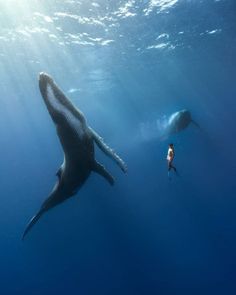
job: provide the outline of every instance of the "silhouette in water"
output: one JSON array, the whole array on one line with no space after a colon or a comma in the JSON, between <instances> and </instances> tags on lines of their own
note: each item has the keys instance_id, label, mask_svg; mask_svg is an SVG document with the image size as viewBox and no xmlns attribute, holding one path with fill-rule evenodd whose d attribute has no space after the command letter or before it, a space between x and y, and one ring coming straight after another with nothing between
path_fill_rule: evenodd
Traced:
<instances>
[{"instance_id":1,"label":"silhouette in water","mask_svg":"<svg viewBox=\"0 0 236 295\"><path fill-rule=\"evenodd\" d=\"M183 110L176 112L170 116L167 123L165 132L167 136L168 135L171 135L179 132L187 128L190 124L191 123L200 129L200 127L192 118L190 111L189 111L185 109Z\"/></svg>"},{"instance_id":2,"label":"silhouette in water","mask_svg":"<svg viewBox=\"0 0 236 295\"><path fill-rule=\"evenodd\" d=\"M22 239L23 239L32 227L45 212L66 200L76 194L79 189L85 182L92 170L102 176L112 185L114 184L114 180L111 174L95 159L94 142L105 154L113 159L125 173L127 169L125 163L110 147L105 144L103 140L92 128L87 125L86 120L82 112L73 105L72 103L64 94L49 75L45 73L40 73L39 78L39 86L41 94L51 117L56 126L57 133L61 143L64 153L64 161L56 174L58 179L49 197L45 200L37 214L31 219L24 232Z\"/></svg>"},{"instance_id":3,"label":"silhouette in water","mask_svg":"<svg viewBox=\"0 0 236 295\"><path fill-rule=\"evenodd\" d=\"M164 116L155 120L152 122L142 122L140 125L140 135L142 139L143 140L148 141L154 139L166 140L169 136L176 134L184 130L191 124L201 130L201 129L197 122L192 119L191 112L185 109L184 109L174 113L169 116L168 117Z\"/></svg>"}]
</instances>

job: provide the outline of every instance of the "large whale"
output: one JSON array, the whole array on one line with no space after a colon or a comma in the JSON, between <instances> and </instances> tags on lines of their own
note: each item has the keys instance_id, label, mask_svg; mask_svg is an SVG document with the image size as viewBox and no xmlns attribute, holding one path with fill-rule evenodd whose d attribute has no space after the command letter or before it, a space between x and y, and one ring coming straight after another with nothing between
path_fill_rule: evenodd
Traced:
<instances>
[{"instance_id":1,"label":"large whale","mask_svg":"<svg viewBox=\"0 0 236 295\"><path fill-rule=\"evenodd\" d=\"M155 121L151 122L141 123L140 126L138 139L139 139L141 135L141 139L145 141L149 141L153 139L165 140L170 136L180 132L187 128L191 123L200 129L202 129L200 127L192 118L190 111L184 109L174 113L167 117L166 116Z\"/></svg>"},{"instance_id":2,"label":"large whale","mask_svg":"<svg viewBox=\"0 0 236 295\"><path fill-rule=\"evenodd\" d=\"M23 234L22 239L23 239L33 226L45 212L63 202L76 194L79 189L85 182L92 171L101 175L112 185L114 184L114 180L110 173L95 159L94 143L108 156L112 158L125 173L127 169L125 163L103 140L92 128L87 125L86 120L82 112L72 104L72 103L59 88L51 77L45 73L39 73L39 88L49 113L56 127L57 133L61 143L64 153L64 161L56 174L58 179L49 197L44 201L36 215L29 222Z\"/></svg>"},{"instance_id":3,"label":"large whale","mask_svg":"<svg viewBox=\"0 0 236 295\"><path fill-rule=\"evenodd\" d=\"M199 126L192 118L190 111L189 111L185 109L177 112L176 112L169 117L166 124L164 133L165 133L166 136L174 134L179 132L187 128L191 123L200 128Z\"/></svg>"}]
</instances>

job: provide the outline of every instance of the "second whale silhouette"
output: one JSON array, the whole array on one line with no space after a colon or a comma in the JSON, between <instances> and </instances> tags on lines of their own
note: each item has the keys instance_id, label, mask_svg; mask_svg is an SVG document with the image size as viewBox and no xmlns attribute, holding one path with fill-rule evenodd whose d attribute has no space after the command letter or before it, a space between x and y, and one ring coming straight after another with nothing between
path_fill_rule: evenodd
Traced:
<instances>
[{"instance_id":1,"label":"second whale silhouette","mask_svg":"<svg viewBox=\"0 0 236 295\"><path fill-rule=\"evenodd\" d=\"M94 141L102 151L116 162L123 172L126 172L127 168L124 162L110 147L105 144L103 140L92 128L87 125L85 117L80 110L78 110L59 88L51 77L45 73L39 73L39 85L40 91L52 119L56 126L57 133L61 143L64 153L64 161L57 173L58 179L49 197L45 200L37 214L31 219L24 232L23 239L33 226L45 212L66 200L76 194L79 189L85 182L92 171L96 172L102 176L112 185L114 184L114 179L106 169L95 159Z\"/></svg>"},{"instance_id":2,"label":"second whale silhouette","mask_svg":"<svg viewBox=\"0 0 236 295\"><path fill-rule=\"evenodd\" d=\"M176 112L169 117L168 121L166 126L165 135L171 135L179 132L187 128L191 122L193 124L200 129L200 127L192 118L190 111L189 111L185 109L177 112Z\"/></svg>"}]
</instances>

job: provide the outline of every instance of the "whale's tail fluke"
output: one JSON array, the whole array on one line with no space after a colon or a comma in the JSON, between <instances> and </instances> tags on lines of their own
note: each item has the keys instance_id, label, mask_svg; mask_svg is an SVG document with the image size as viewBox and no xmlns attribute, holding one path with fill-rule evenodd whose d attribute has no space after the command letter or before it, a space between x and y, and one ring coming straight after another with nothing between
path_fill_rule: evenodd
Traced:
<instances>
[{"instance_id":1,"label":"whale's tail fluke","mask_svg":"<svg viewBox=\"0 0 236 295\"><path fill-rule=\"evenodd\" d=\"M45 211L41 209L36 215L34 215L28 224L22 236L22 240L26 239L25 238L25 237L31 229L33 226L39 219Z\"/></svg>"}]
</instances>

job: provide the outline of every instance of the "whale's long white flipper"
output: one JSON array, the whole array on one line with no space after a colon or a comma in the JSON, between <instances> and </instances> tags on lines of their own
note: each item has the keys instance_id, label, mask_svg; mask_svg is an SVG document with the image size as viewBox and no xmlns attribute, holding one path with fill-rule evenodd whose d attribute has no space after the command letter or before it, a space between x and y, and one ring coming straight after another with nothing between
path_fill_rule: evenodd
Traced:
<instances>
[{"instance_id":1,"label":"whale's long white flipper","mask_svg":"<svg viewBox=\"0 0 236 295\"><path fill-rule=\"evenodd\" d=\"M111 158L116 162L123 172L127 172L127 167L124 161L105 143L102 137L97 134L90 126L89 128L92 134L94 140L98 146L107 156Z\"/></svg>"}]
</instances>

